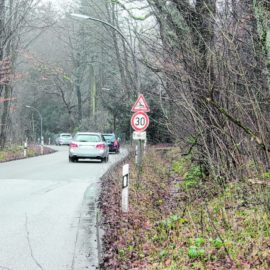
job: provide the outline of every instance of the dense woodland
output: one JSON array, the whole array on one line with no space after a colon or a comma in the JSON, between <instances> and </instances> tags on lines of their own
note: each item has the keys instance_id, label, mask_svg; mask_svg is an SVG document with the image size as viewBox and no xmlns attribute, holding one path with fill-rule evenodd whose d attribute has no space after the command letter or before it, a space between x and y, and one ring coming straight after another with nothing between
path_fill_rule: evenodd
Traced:
<instances>
[{"instance_id":1,"label":"dense woodland","mask_svg":"<svg viewBox=\"0 0 270 270\"><path fill-rule=\"evenodd\" d=\"M199 164L205 177L212 176L221 186L227 179L239 179L265 172L269 169L270 151L269 131L270 95L269 83L270 55L270 0L264 0L123 0L81 0L57 10L50 3L36 0L0 0L0 148L26 141L38 142L40 131L39 114L25 106L31 106L39 110L43 118L43 131L45 142L60 132L74 132L78 130L87 130L112 131L129 140L132 131L130 127L131 107L139 93L143 93L151 107L148 135L151 143L174 143L180 146L184 155L192 153L193 161ZM71 13L84 14L101 20L101 22L76 18Z\"/></svg>"}]
</instances>

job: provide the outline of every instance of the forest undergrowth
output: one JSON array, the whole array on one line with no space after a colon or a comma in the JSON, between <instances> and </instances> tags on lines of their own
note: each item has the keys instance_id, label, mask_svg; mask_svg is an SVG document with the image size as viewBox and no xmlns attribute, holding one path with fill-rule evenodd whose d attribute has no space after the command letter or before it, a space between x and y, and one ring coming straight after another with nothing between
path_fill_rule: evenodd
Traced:
<instances>
[{"instance_id":1,"label":"forest undergrowth","mask_svg":"<svg viewBox=\"0 0 270 270\"><path fill-rule=\"evenodd\" d=\"M113 170L102 179L102 189L100 197L100 206L103 217L102 226L104 230L103 243L103 269L114 270L179 270L202 269L212 270L217 269L270 269L270 196L268 173L264 174L262 183L252 183L248 180L236 181L232 179L223 185L219 185L216 181L204 177L198 166L192 162L192 156L181 157L180 151L176 148L164 151L153 148L148 150L144 158L141 179L138 181L132 153L125 162L130 164L131 169L129 195L129 212L124 215L121 211L121 177L122 169L120 165L117 170Z\"/></svg>"}]
</instances>

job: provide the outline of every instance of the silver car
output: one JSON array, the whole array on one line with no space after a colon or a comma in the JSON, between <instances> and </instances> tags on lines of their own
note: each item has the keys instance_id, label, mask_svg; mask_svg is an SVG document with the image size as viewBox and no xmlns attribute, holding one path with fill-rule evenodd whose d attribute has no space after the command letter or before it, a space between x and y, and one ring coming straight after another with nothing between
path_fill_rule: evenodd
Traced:
<instances>
[{"instance_id":1,"label":"silver car","mask_svg":"<svg viewBox=\"0 0 270 270\"><path fill-rule=\"evenodd\" d=\"M69 145L72 140L72 135L69 133L62 133L58 135L55 140L56 145Z\"/></svg>"},{"instance_id":2,"label":"silver car","mask_svg":"<svg viewBox=\"0 0 270 270\"><path fill-rule=\"evenodd\" d=\"M69 146L69 161L71 162L75 162L79 160L77 159L98 159L102 161L100 162L107 162L109 158L109 148L104 138L101 133L85 132L80 132L76 133L72 141Z\"/></svg>"}]
</instances>

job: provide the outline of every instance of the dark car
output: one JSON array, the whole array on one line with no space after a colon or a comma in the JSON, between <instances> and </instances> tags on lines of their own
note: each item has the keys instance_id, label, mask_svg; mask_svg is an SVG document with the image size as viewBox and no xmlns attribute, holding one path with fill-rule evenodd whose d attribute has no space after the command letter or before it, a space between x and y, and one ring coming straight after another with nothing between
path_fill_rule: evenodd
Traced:
<instances>
[{"instance_id":1,"label":"dark car","mask_svg":"<svg viewBox=\"0 0 270 270\"><path fill-rule=\"evenodd\" d=\"M116 137L114 133L106 133L108 134L103 134L103 138L104 137L106 141L108 146L109 146L109 151L112 152L119 153L120 148L120 144L119 141Z\"/></svg>"}]
</instances>

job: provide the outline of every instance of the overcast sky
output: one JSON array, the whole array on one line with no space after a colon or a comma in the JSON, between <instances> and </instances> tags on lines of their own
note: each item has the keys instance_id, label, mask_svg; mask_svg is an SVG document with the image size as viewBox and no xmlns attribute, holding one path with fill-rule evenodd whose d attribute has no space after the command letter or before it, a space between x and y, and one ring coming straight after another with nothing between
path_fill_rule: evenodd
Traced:
<instances>
[{"instance_id":1,"label":"overcast sky","mask_svg":"<svg viewBox=\"0 0 270 270\"><path fill-rule=\"evenodd\" d=\"M52 5L58 9L64 9L72 3L76 2L76 0L41 0L44 2L48 2L46 3L51 2L52 4Z\"/></svg>"}]
</instances>

